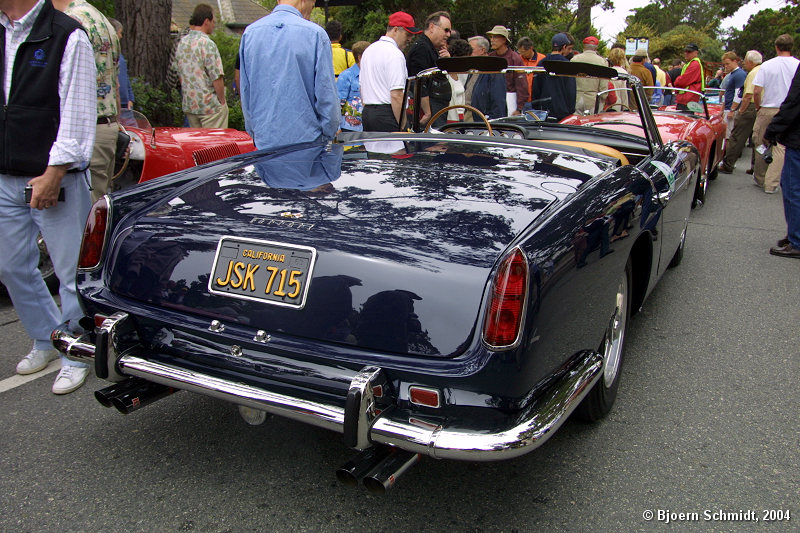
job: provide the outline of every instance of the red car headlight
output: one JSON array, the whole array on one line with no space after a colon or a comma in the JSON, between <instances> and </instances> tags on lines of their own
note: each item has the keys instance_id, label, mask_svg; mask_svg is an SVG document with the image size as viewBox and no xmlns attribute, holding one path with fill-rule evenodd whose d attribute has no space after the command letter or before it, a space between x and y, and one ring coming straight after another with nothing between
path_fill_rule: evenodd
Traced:
<instances>
[{"instance_id":1,"label":"red car headlight","mask_svg":"<svg viewBox=\"0 0 800 533\"><path fill-rule=\"evenodd\" d=\"M526 258L519 248L515 248L502 261L496 273L492 284L489 301L484 322L483 339L484 343L493 349L507 349L516 346L521 334L521 328L525 309L528 286L528 267Z\"/></svg>"},{"instance_id":2,"label":"red car headlight","mask_svg":"<svg viewBox=\"0 0 800 533\"><path fill-rule=\"evenodd\" d=\"M109 208L106 196L96 201L91 208L86 222L80 252L78 264L78 268L83 269L93 269L98 267L102 257L105 244L108 225L108 218Z\"/></svg>"}]
</instances>

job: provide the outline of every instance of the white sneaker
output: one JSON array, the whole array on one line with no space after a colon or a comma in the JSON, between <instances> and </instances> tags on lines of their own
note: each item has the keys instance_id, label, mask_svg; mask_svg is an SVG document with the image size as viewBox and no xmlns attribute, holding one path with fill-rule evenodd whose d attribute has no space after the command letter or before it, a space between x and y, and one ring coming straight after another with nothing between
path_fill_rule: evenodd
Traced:
<instances>
[{"instance_id":1,"label":"white sneaker","mask_svg":"<svg viewBox=\"0 0 800 533\"><path fill-rule=\"evenodd\" d=\"M35 373L40 371L47 367L47 365L58 357L58 353L54 350L39 350L33 349L20 361L16 367L16 372L21 375L25 375Z\"/></svg>"},{"instance_id":2,"label":"white sneaker","mask_svg":"<svg viewBox=\"0 0 800 533\"><path fill-rule=\"evenodd\" d=\"M89 367L63 366L61 370L57 376L52 388L53 394L66 394L74 391L83 385L89 373Z\"/></svg>"}]
</instances>

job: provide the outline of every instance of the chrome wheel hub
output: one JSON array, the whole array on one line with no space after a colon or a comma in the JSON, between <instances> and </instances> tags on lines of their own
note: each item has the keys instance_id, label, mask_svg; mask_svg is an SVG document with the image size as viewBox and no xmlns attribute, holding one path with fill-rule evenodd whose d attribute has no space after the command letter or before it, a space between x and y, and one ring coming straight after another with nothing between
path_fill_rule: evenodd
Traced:
<instances>
[{"instance_id":1,"label":"chrome wheel hub","mask_svg":"<svg viewBox=\"0 0 800 533\"><path fill-rule=\"evenodd\" d=\"M627 274L623 274L619 284L616 299L616 307L614 315L609 324L604 347L604 367L603 374L605 387L611 387L618 374L620 367L627 316L628 294L628 281Z\"/></svg>"}]
</instances>

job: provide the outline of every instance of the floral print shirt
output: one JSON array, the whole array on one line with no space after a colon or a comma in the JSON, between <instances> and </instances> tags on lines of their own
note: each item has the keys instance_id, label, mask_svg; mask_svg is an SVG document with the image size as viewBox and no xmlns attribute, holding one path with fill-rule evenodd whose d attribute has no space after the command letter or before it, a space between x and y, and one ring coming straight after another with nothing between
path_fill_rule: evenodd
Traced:
<instances>
[{"instance_id":1,"label":"floral print shirt","mask_svg":"<svg viewBox=\"0 0 800 533\"><path fill-rule=\"evenodd\" d=\"M119 86L118 77L120 46L116 31L104 15L85 0L73 0L68 6L65 13L80 22L86 30L94 52L97 75L97 117L103 117L118 116L117 99Z\"/></svg>"},{"instance_id":2,"label":"floral print shirt","mask_svg":"<svg viewBox=\"0 0 800 533\"><path fill-rule=\"evenodd\" d=\"M182 108L185 113L203 115L212 114L218 111L221 105L217 97L212 83L223 75L223 64L217 46L210 37L201 31L193 30L180 40L176 51L173 68L178 72L181 84L182 100Z\"/></svg>"}]
</instances>

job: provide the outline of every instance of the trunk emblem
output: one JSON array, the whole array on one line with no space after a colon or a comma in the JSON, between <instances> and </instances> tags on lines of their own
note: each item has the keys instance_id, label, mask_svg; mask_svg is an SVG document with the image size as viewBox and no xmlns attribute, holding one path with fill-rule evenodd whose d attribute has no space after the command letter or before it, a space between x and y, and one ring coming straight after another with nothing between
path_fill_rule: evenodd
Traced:
<instances>
[{"instance_id":1,"label":"trunk emblem","mask_svg":"<svg viewBox=\"0 0 800 533\"><path fill-rule=\"evenodd\" d=\"M281 217L286 218L296 219L303 218L304 215L302 213L298 212L285 211L280 214Z\"/></svg>"}]
</instances>

